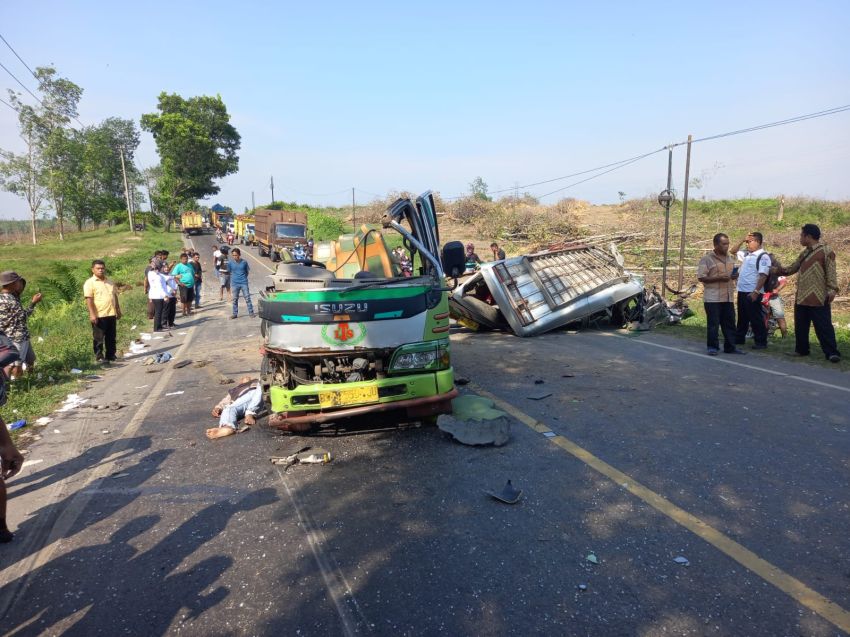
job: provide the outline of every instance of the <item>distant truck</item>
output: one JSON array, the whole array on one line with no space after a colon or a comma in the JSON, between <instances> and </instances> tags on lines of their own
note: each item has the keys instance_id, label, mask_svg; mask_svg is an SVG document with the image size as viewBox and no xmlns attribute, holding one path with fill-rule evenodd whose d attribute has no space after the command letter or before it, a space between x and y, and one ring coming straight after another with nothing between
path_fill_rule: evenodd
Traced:
<instances>
[{"instance_id":1,"label":"distant truck","mask_svg":"<svg viewBox=\"0 0 850 637\"><path fill-rule=\"evenodd\" d=\"M255 239L260 256L268 256L272 261L289 260L281 255L282 251L287 250L297 243L306 243L307 219L307 213L298 211L264 210L255 211L254 228Z\"/></svg>"},{"instance_id":2,"label":"distant truck","mask_svg":"<svg viewBox=\"0 0 850 637\"><path fill-rule=\"evenodd\" d=\"M234 224L235 224L234 233L239 242L244 245L253 245L254 241L254 220L253 216L245 215L239 215L235 217Z\"/></svg>"},{"instance_id":3,"label":"distant truck","mask_svg":"<svg viewBox=\"0 0 850 637\"><path fill-rule=\"evenodd\" d=\"M219 229L226 233L227 230L227 224L233 220L229 213L219 212L212 211L211 216L211 225L213 229Z\"/></svg>"},{"instance_id":4,"label":"distant truck","mask_svg":"<svg viewBox=\"0 0 850 637\"><path fill-rule=\"evenodd\" d=\"M202 234L204 231L203 215L199 212L193 211L187 211L182 213L181 218L182 231L188 235L197 234Z\"/></svg>"}]
</instances>

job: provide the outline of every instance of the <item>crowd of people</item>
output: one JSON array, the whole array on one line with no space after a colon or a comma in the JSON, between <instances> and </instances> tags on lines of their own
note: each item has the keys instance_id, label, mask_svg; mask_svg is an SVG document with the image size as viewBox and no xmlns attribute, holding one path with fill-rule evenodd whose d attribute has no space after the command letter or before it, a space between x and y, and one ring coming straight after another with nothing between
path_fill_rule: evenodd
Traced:
<instances>
[{"instance_id":1,"label":"crowd of people","mask_svg":"<svg viewBox=\"0 0 850 637\"><path fill-rule=\"evenodd\" d=\"M830 362L837 363L841 360L831 315L831 306L838 292L838 285L835 252L821 240L821 231L816 224L806 224L801 228L800 243L804 249L791 266L783 267L777 258L765 250L763 233L751 232L732 249L728 235L720 232L713 237L713 250L700 260L697 270L697 277L704 287L704 304L707 321L707 354L713 356L720 354L719 332L724 336L723 352L729 354L746 354L740 347L745 344L748 332L752 331L754 351L768 348L768 334L764 301L765 295L770 295L769 305L783 336L787 333L782 297L777 293L785 286L788 276L798 275L794 307L795 349L791 356L801 357L810 355L809 334L812 324L824 355Z\"/></svg>"}]
</instances>

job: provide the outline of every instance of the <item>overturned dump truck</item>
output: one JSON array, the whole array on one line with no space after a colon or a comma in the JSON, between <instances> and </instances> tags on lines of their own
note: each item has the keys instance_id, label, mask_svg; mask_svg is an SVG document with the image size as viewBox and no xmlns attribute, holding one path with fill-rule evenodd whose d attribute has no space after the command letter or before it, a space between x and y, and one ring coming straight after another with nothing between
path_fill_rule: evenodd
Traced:
<instances>
[{"instance_id":1,"label":"overturned dump truck","mask_svg":"<svg viewBox=\"0 0 850 637\"><path fill-rule=\"evenodd\" d=\"M512 332L519 336L534 336L606 312L614 324L623 325L628 307L643 291L643 282L624 269L622 257L613 244L609 252L596 246L574 245L567 247L483 264L478 272L458 284L449 300L453 317L468 325Z\"/></svg>"},{"instance_id":2,"label":"overturned dump truck","mask_svg":"<svg viewBox=\"0 0 850 637\"><path fill-rule=\"evenodd\" d=\"M401 199L389 207L382 220L383 227L399 232L417 267L412 277L403 276L378 226L365 225L352 235L343 235L336 241L315 244L315 260L281 262L259 302L263 340L261 379L266 403L270 408L269 426L299 433L317 429L321 424L381 412L393 412L401 422L429 419L443 413L451 413L451 400L457 395L450 358L448 292L443 273L463 266L463 246L448 244L441 258L434 199L428 192L415 200Z\"/></svg>"}]
</instances>

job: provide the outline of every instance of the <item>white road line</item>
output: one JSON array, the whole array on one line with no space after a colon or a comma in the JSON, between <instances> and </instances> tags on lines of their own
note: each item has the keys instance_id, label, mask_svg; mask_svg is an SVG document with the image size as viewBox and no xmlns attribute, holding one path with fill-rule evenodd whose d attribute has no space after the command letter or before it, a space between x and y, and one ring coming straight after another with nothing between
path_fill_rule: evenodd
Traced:
<instances>
[{"instance_id":1,"label":"white road line","mask_svg":"<svg viewBox=\"0 0 850 637\"><path fill-rule=\"evenodd\" d=\"M96 482L106 477L115 471L115 460L109 460L102 463L86 474L86 478L63 510L59 514L48 535L44 546L26 558L0 572L0 582L20 581L17 587L9 589L0 599L0 617L4 616L15 601L24 598L26 590L31 582L30 575L35 571L49 562L63 540L69 539L68 533L98 490L90 487ZM163 390L169 386L175 367L169 366L164 370L154 388L148 395L113 445L106 457L111 457L124 451L129 446L129 439L137 433L144 420L154 406L158 404ZM174 356L178 360L184 358L192 341L196 327L188 328L188 333L182 345ZM78 476L70 476L61 482L65 484Z\"/></svg>"},{"instance_id":2,"label":"white road line","mask_svg":"<svg viewBox=\"0 0 850 637\"><path fill-rule=\"evenodd\" d=\"M357 602L345 577L323 550L325 542L324 534L312 521L299 503L297 496L290 487L282 471L277 467L278 475L292 503L301 525L305 532L310 547L320 571L326 587L342 623L342 633L348 637L352 637L363 632L370 632L368 622ZM362 632L358 627L358 623L364 627ZM359 623L355 614L361 619ZM354 611L349 607L353 606Z\"/></svg>"},{"instance_id":3,"label":"white road line","mask_svg":"<svg viewBox=\"0 0 850 637\"><path fill-rule=\"evenodd\" d=\"M815 385L850 393L850 387L841 386L828 383L783 372L772 370L727 359L720 356L716 357L709 357L702 353L651 342L637 338L623 336L618 334L606 333L601 333L606 336L611 336L632 342L693 356L705 360L749 369L772 375L784 377Z\"/></svg>"}]
</instances>

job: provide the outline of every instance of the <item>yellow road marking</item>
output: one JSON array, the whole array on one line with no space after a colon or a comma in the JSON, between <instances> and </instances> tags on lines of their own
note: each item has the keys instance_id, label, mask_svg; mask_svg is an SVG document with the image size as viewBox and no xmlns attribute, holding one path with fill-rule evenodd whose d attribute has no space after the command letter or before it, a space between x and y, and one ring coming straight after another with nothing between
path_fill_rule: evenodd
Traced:
<instances>
[{"instance_id":1,"label":"yellow road marking","mask_svg":"<svg viewBox=\"0 0 850 637\"><path fill-rule=\"evenodd\" d=\"M694 515L689 513L563 436L556 435L549 440L588 466L594 469L671 519L695 534L798 602L845 632L850 632L850 612L776 566L768 562ZM478 386L469 385L479 394L492 400L494 404L533 430L540 433L552 431L550 427L526 414L516 407Z\"/></svg>"}]
</instances>

